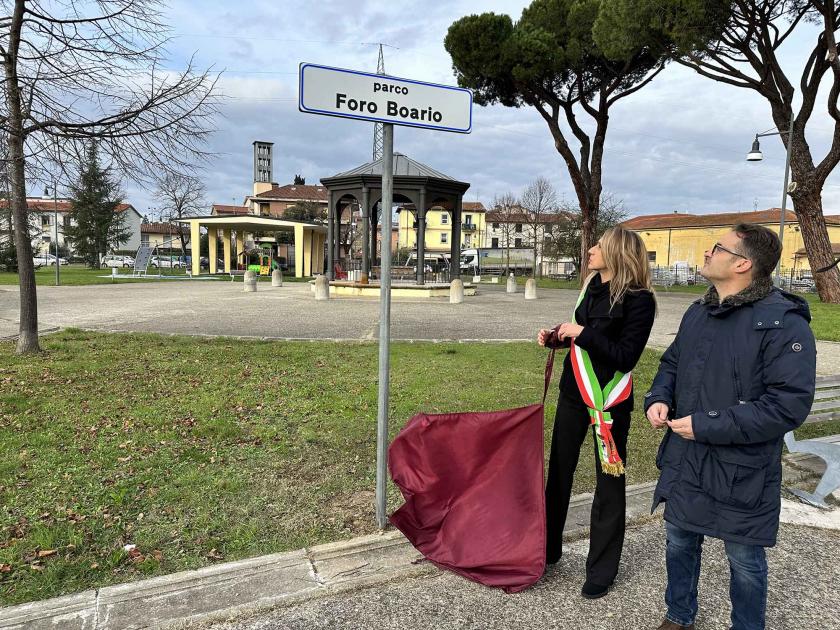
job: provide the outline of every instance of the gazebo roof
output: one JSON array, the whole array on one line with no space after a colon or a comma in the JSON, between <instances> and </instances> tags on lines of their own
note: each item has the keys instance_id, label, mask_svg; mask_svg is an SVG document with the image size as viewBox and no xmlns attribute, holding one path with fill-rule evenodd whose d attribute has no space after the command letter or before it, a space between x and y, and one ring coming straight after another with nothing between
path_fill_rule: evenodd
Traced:
<instances>
[{"instance_id":1,"label":"gazebo roof","mask_svg":"<svg viewBox=\"0 0 840 630\"><path fill-rule=\"evenodd\" d=\"M401 153L395 152L393 156L394 170L394 176L425 177L453 181L458 181L452 177L438 171ZM344 177L362 175L376 175L381 177L383 170L383 158L364 164L348 171L337 174L333 177Z\"/></svg>"}]
</instances>

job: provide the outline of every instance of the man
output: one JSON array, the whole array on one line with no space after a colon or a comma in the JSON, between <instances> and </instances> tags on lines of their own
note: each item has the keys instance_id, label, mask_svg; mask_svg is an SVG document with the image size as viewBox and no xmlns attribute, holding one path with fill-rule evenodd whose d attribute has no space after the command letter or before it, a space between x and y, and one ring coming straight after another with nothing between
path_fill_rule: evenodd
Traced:
<instances>
[{"instance_id":1,"label":"man","mask_svg":"<svg viewBox=\"0 0 840 630\"><path fill-rule=\"evenodd\" d=\"M730 567L731 630L764 629L767 588L767 567L764 548L775 545L780 513L781 456L783 435L803 424L814 396L816 354L807 302L772 286L771 276L782 251L779 240L768 228L741 223L705 252L702 274L713 286L685 313L675 340L662 357L660 368L645 399L646 415L654 428L667 428L656 459L661 472L652 508L665 501L667 586L665 596L667 612L659 630L692 630L697 610L697 588L704 535L723 539Z\"/></svg>"}]
</instances>

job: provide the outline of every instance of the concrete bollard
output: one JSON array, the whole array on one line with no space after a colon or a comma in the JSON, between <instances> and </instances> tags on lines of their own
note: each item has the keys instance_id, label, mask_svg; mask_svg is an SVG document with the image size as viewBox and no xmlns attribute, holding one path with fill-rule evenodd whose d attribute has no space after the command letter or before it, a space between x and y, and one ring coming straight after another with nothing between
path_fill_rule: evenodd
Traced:
<instances>
[{"instance_id":1,"label":"concrete bollard","mask_svg":"<svg viewBox=\"0 0 840 630\"><path fill-rule=\"evenodd\" d=\"M525 300L532 300L537 299L536 282L534 278L530 278L526 281L525 290Z\"/></svg>"},{"instance_id":2,"label":"concrete bollard","mask_svg":"<svg viewBox=\"0 0 840 630\"><path fill-rule=\"evenodd\" d=\"M450 284L450 304L459 304L463 302L464 298L464 288L463 281L459 278L455 278Z\"/></svg>"},{"instance_id":3,"label":"concrete bollard","mask_svg":"<svg viewBox=\"0 0 840 630\"><path fill-rule=\"evenodd\" d=\"M318 275L315 280L315 299L318 301L329 300L329 281L327 277L323 275Z\"/></svg>"},{"instance_id":4,"label":"concrete bollard","mask_svg":"<svg viewBox=\"0 0 840 630\"><path fill-rule=\"evenodd\" d=\"M272 287L283 287L283 279L282 272L279 268L272 271L271 284Z\"/></svg>"},{"instance_id":5,"label":"concrete bollard","mask_svg":"<svg viewBox=\"0 0 840 630\"><path fill-rule=\"evenodd\" d=\"M257 280L255 272L250 270L245 272L244 277L244 292L257 292Z\"/></svg>"},{"instance_id":6,"label":"concrete bollard","mask_svg":"<svg viewBox=\"0 0 840 630\"><path fill-rule=\"evenodd\" d=\"M507 279L506 292L509 293L516 293L517 289L516 281L513 273L511 273Z\"/></svg>"}]
</instances>

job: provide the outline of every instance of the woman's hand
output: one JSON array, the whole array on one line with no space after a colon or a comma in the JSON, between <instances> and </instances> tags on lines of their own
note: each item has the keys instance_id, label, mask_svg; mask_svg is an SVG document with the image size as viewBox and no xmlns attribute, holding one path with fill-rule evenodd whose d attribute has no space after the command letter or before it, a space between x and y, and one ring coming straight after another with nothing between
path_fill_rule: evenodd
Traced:
<instances>
[{"instance_id":1,"label":"woman's hand","mask_svg":"<svg viewBox=\"0 0 840 630\"><path fill-rule=\"evenodd\" d=\"M579 336L583 330L582 326L569 322L560 325L558 332L558 337L561 342L569 338L573 339Z\"/></svg>"},{"instance_id":2,"label":"woman's hand","mask_svg":"<svg viewBox=\"0 0 840 630\"><path fill-rule=\"evenodd\" d=\"M545 346L551 333L551 330L545 329L541 329L538 334L537 341L540 346Z\"/></svg>"}]
</instances>

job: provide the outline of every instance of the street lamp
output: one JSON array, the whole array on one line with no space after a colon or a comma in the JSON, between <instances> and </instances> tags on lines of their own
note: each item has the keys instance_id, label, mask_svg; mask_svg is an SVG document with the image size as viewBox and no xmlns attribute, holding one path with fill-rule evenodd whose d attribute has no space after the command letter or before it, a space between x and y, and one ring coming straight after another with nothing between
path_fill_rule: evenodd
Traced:
<instances>
[{"instance_id":1,"label":"street lamp","mask_svg":"<svg viewBox=\"0 0 840 630\"><path fill-rule=\"evenodd\" d=\"M53 185L54 216L55 252L56 287L60 285L60 258L59 253L58 230L57 198L57 188L54 180ZM49 188L45 186L44 197L49 198Z\"/></svg>"},{"instance_id":2,"label":"street lamp","mask_svg":"<svg viewBox=\"0 0 840 630\"><path fill-rule=\"evenodd\" d=\"M760 147L759 138L762 137L778 135L788 135L784 181L782 194L779 233L780 244L783 252L784 240L784 232L786 208L786 201L788 193L792 193L796 188L796 182L789 182L791 149L792 145L792 135L794 123L794 116L792 109L789 129L785 131L769 131L757 134L756 135L750 151L747 156L747 161L761 161L763 157ZM775 273L775 284L781 287L781 265L782 255L777 262Z\"/></svg>"}]
</instances>

